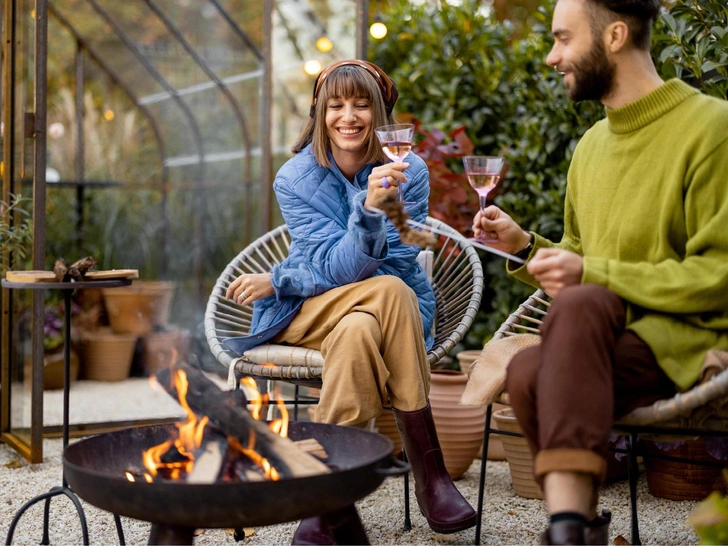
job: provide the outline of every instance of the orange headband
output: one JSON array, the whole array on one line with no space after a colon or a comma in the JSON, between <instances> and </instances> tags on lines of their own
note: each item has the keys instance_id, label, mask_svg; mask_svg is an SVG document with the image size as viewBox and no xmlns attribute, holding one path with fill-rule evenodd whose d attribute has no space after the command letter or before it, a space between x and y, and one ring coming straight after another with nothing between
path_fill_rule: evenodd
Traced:
<instances>
[{"instance_id":1,"label":"orange headband","mask_svg":"<svg viewBox=\"0 0 728 546\"><path fill-rule=\"evenodd\" d=\"M395 83L383 70L374 64L367 61L359 60L344 60L333 63L321 71L314 82L314 88L310 110L310 117L313 118L317 101L321 86L328 76L336 69L342 66L354 66L365 69L376 81L382 95L385 105L387 116L391 115L394 106L398 98L398 91Z\"/></svg>"}]
</instances>

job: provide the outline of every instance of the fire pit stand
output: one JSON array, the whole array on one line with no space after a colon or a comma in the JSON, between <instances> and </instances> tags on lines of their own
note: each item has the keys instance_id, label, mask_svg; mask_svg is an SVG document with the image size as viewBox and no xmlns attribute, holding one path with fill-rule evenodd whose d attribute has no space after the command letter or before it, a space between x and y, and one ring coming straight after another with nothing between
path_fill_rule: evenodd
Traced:
<instances>
[{"instance_id":1,"label":"fire pit stand","mask_svg":"<svg viewBox=\"0 0 728 546\"><path fill-rule=\"evenodd\" d=\"M306 422L289 422L289 436L293 441L313 438L320 443L328 455L326 462L332 472L302 477L282 478L277 481L218 481L211 483L195 483L173 480L131 482L124 476L127 469L140 466L143 451L168 439L175 427L167 425L157 425L123 430L91 437L72 444L64 451L64 472L73 490L86 502L111 513L150 522L152 526L148 544L192 544L194 530L200 528L231 528L260 527L317 516L325 518L338 544L368 544L368 539L354 506L355 502L371 493L389 476L401 476L409 471L409 465L392 458L393 445L389 438L357 428Z\"/></svg>"},{"instance_id":2,"label":"fire pit stand","mask_svg":"<svg viewBox=\"0 0 728 546\"><path fill-rule=\"evenodd\" d=\"M64 372L63 395L63 445L64 453L68 444L69 432L70 365L71 295L74 290L88 288L112 288L130 285L132 281L128 279L100 280L96 281L33 282L12 282L2 279L2 287L10 289L29 289L34 290L57 289L63 293L64 299L64 357L63 366ZM11 544L17 523L27 509L39 502L45 500L43 533L41 544L49 544L49 522L50 502L53 497L61 495L67 496L74 504L79 517L82 529L83 545L89 545L88 530L84 512L80 502L75 494L69 487L64 473L61 487L55 486L45 493L35 497L23 505L16 514L11 522L6 540L6 546ZM124 544L123 533L119 516L115 514L114 517L121 544ZM42 377L43 370L34 367L33 371L34 377L39 373Z\"/></svg>"}]
</instances>

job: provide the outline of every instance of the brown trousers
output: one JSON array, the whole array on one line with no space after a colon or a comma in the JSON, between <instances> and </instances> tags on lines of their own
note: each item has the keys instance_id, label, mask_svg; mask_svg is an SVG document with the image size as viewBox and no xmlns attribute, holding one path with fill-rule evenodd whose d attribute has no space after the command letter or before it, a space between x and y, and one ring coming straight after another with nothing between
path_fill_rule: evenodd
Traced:
<instances>
[{"instance_id":1,"label":"brown trousers","mask_svg":"<svg viewBox=\"0 0 728 546\"><path fill-rule=\"evenodd\" d=\"M608 439L614 420L634 409L674 395L676 387L659 367L649 346L635 334L625 329L625 303L609 289L596 285L587 284L565 288L553 301L541 329L542 345L523 350L512 359L507 370L506 389L509 394L514 411L534 455L534 474L539 483L548 472L563 471L579 472L593 475L598 483L602 483L605 475Z\"/></svg>"},{"instance_id":2,"label":"brown trousers","mask_svg":"<svg viewBox=\"0 0 728 546\"><path fill-rule=\"evenodd\" d=\"M324 358L321 395L314 416L316 422L350 425L362 425L382 412L384 404L389 400L394 408L404 411L413 411L425 407L429 393L430 373L418 300L414 292L399 277L382 275L333 289L305 301L301 309L289 326L272 339L273 343L287 344L320 350Z\"/></svg>"}]
</instances>

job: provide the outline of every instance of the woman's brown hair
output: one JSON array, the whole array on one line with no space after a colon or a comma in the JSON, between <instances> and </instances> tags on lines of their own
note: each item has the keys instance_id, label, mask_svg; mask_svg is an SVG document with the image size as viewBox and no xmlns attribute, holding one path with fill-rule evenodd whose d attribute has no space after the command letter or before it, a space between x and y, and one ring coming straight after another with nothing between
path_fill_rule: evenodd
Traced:
<instances>
[{"instance_id":1,"label":"woman's brown hair","mask_svg":"<svg viewBox=\"0 0 728 546\"><path fill-rule=\"evenodd\" d=\"M384 125L395 123L393 116L388 115L380 86L365 68L352 64L346 64L332 70L320 85L315 84L315 105L312 109L314 115L308 119L292 149L293 153L300 153L308 144L312 144L312 151L318 164L325 167L332 166L329 160L330 144L325 119L329 99L360 98L367 100L371 106L372 122L369 142L364 159L365 163L385 163L387 159L374 132L374 128Z\"/></svg>"}]
</instances>

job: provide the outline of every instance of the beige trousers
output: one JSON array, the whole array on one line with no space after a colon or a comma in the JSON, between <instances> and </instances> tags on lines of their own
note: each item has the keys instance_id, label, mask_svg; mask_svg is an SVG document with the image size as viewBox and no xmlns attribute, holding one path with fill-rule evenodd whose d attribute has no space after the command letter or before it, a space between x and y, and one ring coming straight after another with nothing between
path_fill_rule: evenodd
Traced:
<instances>
[{"instance_id":1,"label":"beige trousers","mask_svg":"<svg viewBox=\"0 0 728 546\"><path fill-rule=\"evenodd\" d=\"M330 290L318 296L307 299L289 326L272 339L272 343L287 344L320 350L324 358L320 401L314 415L315 422L349 425L362 425L382 412L384 404L389 400L394 407L403 411L413 411L425 407L429 393L430 373L424 341L423 326L416 295L402 280L394 276L378 276Z\"/></svg>"}]
</instances>

